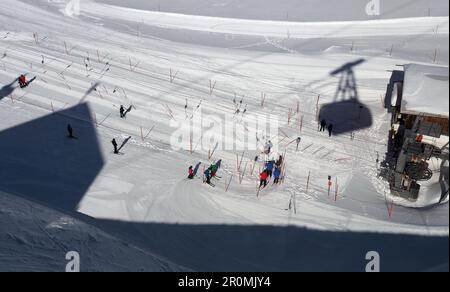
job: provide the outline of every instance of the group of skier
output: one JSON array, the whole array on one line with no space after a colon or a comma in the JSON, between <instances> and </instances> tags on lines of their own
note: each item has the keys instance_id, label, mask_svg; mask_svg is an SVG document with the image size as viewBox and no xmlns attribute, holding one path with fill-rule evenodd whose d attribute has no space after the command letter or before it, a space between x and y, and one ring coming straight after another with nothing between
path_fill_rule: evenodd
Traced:
<instances>
[{"instance_id":1,"label":"group of skier","mask_svg":"<svg viewBox=\"0 0 450 292\"><path fill-rule=\"evenodd\" d=\"M113 153L115 154L119 154L120 149L118 146L118 144L115 138L113 138L111 142L113 146ZM68 123L67 127L68 137L73 139L77 139L74 135L74 130L70 123L69 125ZM125 145L131 137L129 137L124 141L123 145ZM122 118L122 110L120 113Z\"/></svg>"},{"instance_id":2,"label":"group of skier","mask_svg":"<svg viewBox=\"0 0 450 292\"><path fill-rule=\"evenodd\" d=\"M281 180L283 161L283 156L279 156L279 159L276 161L272 159L266 162L265 161L264 170L260 175L260 188L265 188L273 177L273 184L279 184ZM208 168L204 170L203 177L203 182L208 184L214 186L211 181L212 178L218 178L217 173L220 168L222 160L220 160L214 164L211 164ZM189 166L188 171L188 179L194 179L196 174L196 170L193 166Z\"/></svg>"},{"instance_id":3,"label":"group of skier","mask_svg":"<svg viewBox=\"0 0 450 292\"><path fill-rule=\"evenodd\" d=\"M25 74L21 74L18 78L19 87L21 88L25 88L26 87L37 78L35 77L28 81ZM74 134L74 130L71 124L69 123L67 126L68 138L75 139L77 139Z\"/></svg>"},{"instance_id":4,"label":"group of skier","mask_svg":"<svg viewBox=\"0 0 450 292\"><path fill-rule=\"evenodd\" d=\"M260 175L260 187L266 187L268 183L273 176L274 180L273 184L278 184L280 181L282 162L283 164L283 158L281 155L278 160L270 160L265 163L264 171ZM217 172L219 169L221 164L221 160L220 160L214 164L211 164L204 172L204 182L212 186L211 179L217 177ZM126 110L122 104L119 110L120 118L124 119L131 110L133 106L132 105ZM320 131L325 131L327 126L329 133L330 137L331 135L333 125L331 124L327 125L326 121L322 120L320 124ZM18 79L19 85L22 88L28 86L29 82L27 82L26 77L23 73ZM270 154L273 146L272 142L269 140L265 145L264 150L265 154ZM67 124L68 138L76 138L74 135L74 130L71 124ZM196 172L191 165L188 170L188 179L194 179ZM115 138L111 140L114 150L114 154L119 154L118 144Z\"/></svg>"},{"instance_id":5,"label":"group of skier","mask_svg":"<svg viewBox=\"0 0 450 292\"><path fill-rule=\"evenodd\" d=\"M205 170L204 175L204 183L211 185L211 179L215 177L216 177L217 171L218 169L216 165L211 165L210 167Z\"/></svg>"},{"instance_id":6,"label":"group of skier","mask_svg":"<svg viewBox=\"0 0 450 292\"><path fill-rule=\"evenodd\" d=\"M215 163L210 165L207 169L204 170L203 177L203 182L208 184L212 186L214 186L211 181L212 178L218 178L217 173L221 166L222 160L220 160ZM188 170L188 179L194 179L199 165L195 168L195 170L193 166L190 166Z\"/></svg>"},{"instance_id":7,"label":"group of skier","mask_svg":"<svg viewBox=\"0 0 450 292\"><path fill-rule=\"evenodd\" d=\"M126 110L122 104L119 109L120 118L123 119L125 119L127 114L132 110L133 106L134 105L129 105L131 106L127 109ZM116 139L114 138L111 142L113 146L114 150L114 154L119 154L120 148L118 148L118 145ZM126 143L131 137L124 141L123 145L126 144Z\"/></svg>"},{"instance_id":8,"label":"group of skier","mask_svg":"<svg viewBox=\"0 0 450 292\"><path fill-rule=\"evenodd\" d=\"M328 130L329 137L331 137L333 132L333 124L331 123L326 123L328 122L324 119L322 119L319 124L319 131L322 132L326 132L324 131Z\"/></svg>"},{"instance_id":9,"label":"group of skier","mask_svg":"<svg viewBox=\"0 0 450 292\"><path fill-rule=\"evenodd\" d=\"M282 167L283 163L283 158L281 155L277 161L273 160L273 159L266 162L265 165L264 171L260 174L260 188L265 188L270 181L270 180L273 176L274 180L273 184L278 184L280 183Z\"/></svg>"}]
</instances>

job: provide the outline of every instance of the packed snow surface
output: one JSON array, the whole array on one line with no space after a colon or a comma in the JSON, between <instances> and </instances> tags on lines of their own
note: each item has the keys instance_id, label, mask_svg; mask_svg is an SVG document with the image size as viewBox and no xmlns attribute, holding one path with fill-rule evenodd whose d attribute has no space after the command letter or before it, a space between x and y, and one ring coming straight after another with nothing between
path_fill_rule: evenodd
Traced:
<instances>
[{"instance_id":1,"label":"packed snow surface","mask_svg":"<svg viewBox=\"0 0 450 292\"><path fill-rule=\"evenodd\" d=\"M260 7L268 13L266 18L242 17L195 10L173 11L146 6L147 1L101 1L81 0L79 14L68 11L62 1L26 0L1 0L0 5L0 154L0 237L0 270L64 270L64 251L80 250L84 270L167 270L237 271L364 270L366 251L377 250L386 256L386 270L448 270L449 204L435 205L440 196L427 198L428 208L407 208L392 204L388 184L377 176L386 151L390 119L384 98L391 74L400 65L414 63L448 66L448 13L426 15L421 4L409 14L375 19L363 16L365 5L347 16L326 21L322 9L304 21L271 17L268 8L278 1L268 1ZM271 185L258 193L257 186L265 157L261 152L267 139L277 142L272 157L285 154L285 179L281 185ZM258 136L251 150L217 147L209 138L217 134L225 140L232 138L227 132L209 131L212 121L226 128L237 127L244 136L235 138L238 144ZM213 187L202 183L203 167L222 159L222 164ZM278 123L279 133L273 138L253 125L250 117L264 117L271 126ZM317 116L321 109L327 109L328 121L335 125L336 136L318 131ZM191 124L202 115L204 123L193 127L195 141L177 139L178 130ZM32 82L27 88L18 89L16 80L24 72ZM189 165L199 165L197 177L191 181L186 179ZM125 141L121 155L114 155L111 142L114 137L120 145ZM132 106L125 120L119 117L119 105ZM74 127L76 139L65 138L68 122ZM448 116L448 102L439 108ZM328 192L328 175L333 179ZM297 149L295 141L300 135L301 141Z\"/></svg>"}]
</instances>

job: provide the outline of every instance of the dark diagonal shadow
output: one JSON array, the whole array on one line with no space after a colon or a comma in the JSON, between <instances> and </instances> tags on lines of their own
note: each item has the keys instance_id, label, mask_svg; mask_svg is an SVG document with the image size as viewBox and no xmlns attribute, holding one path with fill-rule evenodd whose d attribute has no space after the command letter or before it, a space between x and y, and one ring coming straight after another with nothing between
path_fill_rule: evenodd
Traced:
<instances>
[{"instance_id":1,"label":"dark diagonal shadow","mask_svg":"<svg viewBox=\"0 0 450 292\"><path fill-rule=\"evenodd\" d=\"M34 77L27 82L27 86L28 86L32 83L38 78L36 76Z\"/></svg>"},{"instance_id":2,"label":"dark diagonal shadow","mask_svg":"<svg viewBox=\"0 0 450 292\"><path fill-rule=\"evenodd\" d=\"M94 84L86 91L86 92L81 99L80 98L79 104L83 103L86 99L92 92L97 90L97 87L101 84L98 82Z\"/></svg>"},{"instance_id":3,"label":"dark diagonal shadow","mask_svg":"<svg viewBox=\"0 0 450 292\"><path fill-rule=\"evenodd\" d=\"M35 200L47 203L52 206L64 210L71 211L76 210L77 206L104 165L104 161L100 149L95 127L90 123L79 120L86 119L91 115L87 104L82 104L72 108L31 121L0 132L0 161L2 161L0 169L0 190L11 194L22 194ZM68 139L66 135L66 127L69 122L77 132L78 140Z\"/></svg>"},{"instance_id":4,"label":"dark diagonal shadow","mask_svg":"<svg viewBox=\"0 0 450 292\"><path fill-rule=\"evenodd\" d=\"M118 149L119 152L129 141L132 137L130 136L127 138L126 138Z\"/></svg>"},{"instance_id":5,"label":"dark diagonal shadow","mask_svg":"<svg viewBox=\"0 0 450 292\"><path fill-rule=\"evenodd\" d=\"M0 88L0 100L1 100L6 97L12 94L14 91L18 86L15 86L15 84L18 80L18 78L17 78L9 84L5 85L4 86Z\"/></svg>"},{"instance_id":6,"label":"dark diagonal shadow","mask_svg":"<svg viewBox=\"0 0 450 292\"><path fill-rule=\"evenodd\" d=\"M198 162L193 170L193 175L196 176L198 172L201 165L201 162L199 162L199 164Z\"/></svg>"}]
</instances>

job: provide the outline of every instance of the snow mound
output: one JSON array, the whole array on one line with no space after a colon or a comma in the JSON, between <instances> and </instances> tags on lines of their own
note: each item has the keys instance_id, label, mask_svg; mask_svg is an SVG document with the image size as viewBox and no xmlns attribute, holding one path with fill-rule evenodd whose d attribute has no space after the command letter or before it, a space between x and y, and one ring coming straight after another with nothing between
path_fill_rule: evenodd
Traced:
<instances>
[{"instance_id":1,"label":"snow mound","mask_svg":"<svg viewBox=\"0 0 450 292\"><path fill-rule=\"evenodd\" d=\"M449 67L412 64L404 65L405 71L404 93L402 98L401 111L404 113L414 113L418 114L425 113L443 117L449 117Z\"/></svg>"}]
</instances>

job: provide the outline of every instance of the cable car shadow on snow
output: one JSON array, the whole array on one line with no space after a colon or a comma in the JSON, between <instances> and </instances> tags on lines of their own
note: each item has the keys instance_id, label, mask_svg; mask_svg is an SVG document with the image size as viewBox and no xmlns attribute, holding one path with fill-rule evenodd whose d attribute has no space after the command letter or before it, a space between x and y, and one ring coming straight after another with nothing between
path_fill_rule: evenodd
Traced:
<instances>
[{"instance_id":1,"label":"cable car shadow on snow","mask_svg":"<svg viewBox=\"0 0 450 292\"><path fill-rule=\"evenodd\" d=\"M373 123L373 118L370 109L359 100L359 95L357 81L354 69L357 66L365 62L365 59L360 59L353 62L348 63L335 70L330 73L331 76L339 76L339 83L332 103L322 105L318 117L320 121L325 120L328 125L333 124L333 135L340 135L353 132L371 127Z\"/></svg>"}]
</instances>

